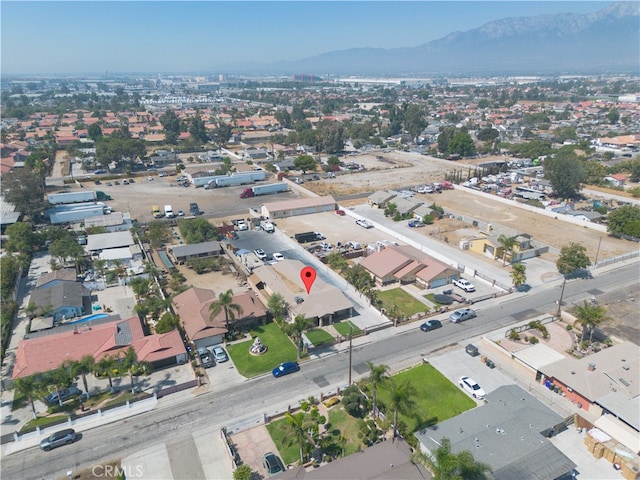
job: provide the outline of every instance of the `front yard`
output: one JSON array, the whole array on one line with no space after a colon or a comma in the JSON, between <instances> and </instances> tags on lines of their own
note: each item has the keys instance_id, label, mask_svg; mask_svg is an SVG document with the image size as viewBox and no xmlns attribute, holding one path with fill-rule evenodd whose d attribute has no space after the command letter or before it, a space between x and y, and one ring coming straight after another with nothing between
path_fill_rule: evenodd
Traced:
<instances>
[{"instance_id":1,"label":"front yard","mask_svg":"<svg viewBox=\"0 0 640 480\"><path fill-rule=\"evenodd\" d=\"M393 311L394 305L406 316L410 317L417 313L425 312L430 309L428 306L416 299L401 288L395 288L390 290L378 291L378 298L382 303L383 308L388 312Z\"/></svg>"},{"instance_id":2,"label":"front yard","mask_svg":"<svg viewBox=\"0 0 640 480\"><path fill-rule=\"evenodd\" d=\"M270 371L282 362L291 361L295 361L297 357L297 352L295 347L289 339L282 331L277 323L273 322L266 325L257 327L250 331L251 339L231 345L227 345L227 349L239 373L244 376L250 378ZM260 337L261 343L267 347L267 352L262 355L251 355L250 348L256 336Z\"/></svg>"}]
</instances>

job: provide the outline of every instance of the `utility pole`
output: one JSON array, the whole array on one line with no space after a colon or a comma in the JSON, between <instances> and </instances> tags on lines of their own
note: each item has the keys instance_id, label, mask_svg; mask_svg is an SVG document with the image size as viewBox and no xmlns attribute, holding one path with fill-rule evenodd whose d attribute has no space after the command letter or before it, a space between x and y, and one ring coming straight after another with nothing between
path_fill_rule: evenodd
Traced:
<instances>
[{"instance_id":1,"label":"utility pole","mask_svg":"<svg viewBox=\"0 0 640 480\"><path fill-rule=\"evenodd\" d=\"M352 334L353 326L350 322L349 339L349 368L348 381L348 385L350 386L352 382Z\"/></svg>"},{"instance_id":2,"label":"utility pole","mask_svg":"<svg viewBox=\"0 0 640 480\"><path fill-rule=\"evenodd\" d=\"M601 245L602 237L600 237L595 257L594 264L593 263L594 269L597 265L598 259Z\"/></svg>"},{"instance_id":3,"label":"utility pole","mask_svg":"<svg viewBox=\"0 0 640 480\"><path fill-rule=\"evenodd\" d=\"M561 310L563 297L566 283L566 277L567 276L563 275L563 281L560 298L558 302L558 307L556 313L556 317L559 318L561 317Z\"/></svg>"}]
</instances>

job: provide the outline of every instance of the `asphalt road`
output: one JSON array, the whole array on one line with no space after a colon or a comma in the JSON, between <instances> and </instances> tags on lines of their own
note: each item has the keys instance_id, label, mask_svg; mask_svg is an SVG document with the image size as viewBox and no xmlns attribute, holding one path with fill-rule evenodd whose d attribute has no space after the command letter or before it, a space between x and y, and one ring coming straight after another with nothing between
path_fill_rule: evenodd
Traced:
<instances>
[{"instance_id":1,"label":"asphalt road","mask_svg":"<svg viewBox=\"0 0 640 480\"><path fill-rule=\"evenodd\" d=\"M349 359L345 351L304 363L299 373L275 380L268 374L229 388L223 392L204 394L183 403L176 403L169 397L162 400L157 410L85 432L79 442L52 452L44 452L34 448L15 453L2 459L2 477L12 479L34 479L49 478L53 475L125 456L136 450L168 441L174 442L192 435L196 431L215 431L250 417L285 409L288 403L324 392L332 391L347 384ZM503 297L478 305L478 318L459 324L445 323L443 328L427 333L420 332L417 326L401 333L385 330L390 335L379 342L364 344L354 349L352 356L354 380L367 372L365 361L387 364L392 371L420 361L422 357L446 346L502 327L506 327L526 316L554 311L560 293L559 286L537 289L528 295ZM636 263L616 269L595 274L595 278L574 280L567 283L564 299L567 304L578 303L596 293L605 295L609 293L638 287L638 267Z\"/></svg>"}]
</instances>

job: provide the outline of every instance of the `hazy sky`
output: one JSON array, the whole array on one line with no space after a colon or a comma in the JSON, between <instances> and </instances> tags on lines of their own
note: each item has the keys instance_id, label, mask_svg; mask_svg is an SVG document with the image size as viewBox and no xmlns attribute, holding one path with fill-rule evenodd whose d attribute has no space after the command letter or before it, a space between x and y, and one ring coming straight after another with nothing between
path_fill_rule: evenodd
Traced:
<instances>
[{"instance_id":1,"label":"hazy sky","mask_svg":"<svg viewBox=\"0 0 640 480\"><path fill-rule=\"evenodd\" d=\"M181 72L190 73L225 72L224 65L242 62L267 63L280 60L295 60L337 50L361 47L393 48L418 46L453 32L474 29L492 20L515 16L532 16L564 12L577 13L595 12L613 2L579 1L571 2L549 1L448 1L444 2L426 1L393 2L367 1L276 2L270 1L198 1L194 2L146 1L38 2L1 0L0 5L1 25L1 74L140 72Z\"/></svg>"}]
</instances>

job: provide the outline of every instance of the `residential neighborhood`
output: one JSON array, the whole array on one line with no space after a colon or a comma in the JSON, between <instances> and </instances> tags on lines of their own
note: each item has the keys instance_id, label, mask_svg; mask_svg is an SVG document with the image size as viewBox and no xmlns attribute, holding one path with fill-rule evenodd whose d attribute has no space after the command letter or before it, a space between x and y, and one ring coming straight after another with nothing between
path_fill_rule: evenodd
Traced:
<instances>
[{"instance_id":1,"label":"residential neighborhood","mask_svg":"<svg viewBox=\"0 0 640 480\"><path fill-rule=\"evenodd\" d=\"M640 479L640 319L637 305L640 228L640 94L637 75L546 75L399 76L191 74L106 74L3 78L0 133L2 326L1 455L7 478L282 479L330 478L449 479Z\"/></svg>"}]
</instances>

